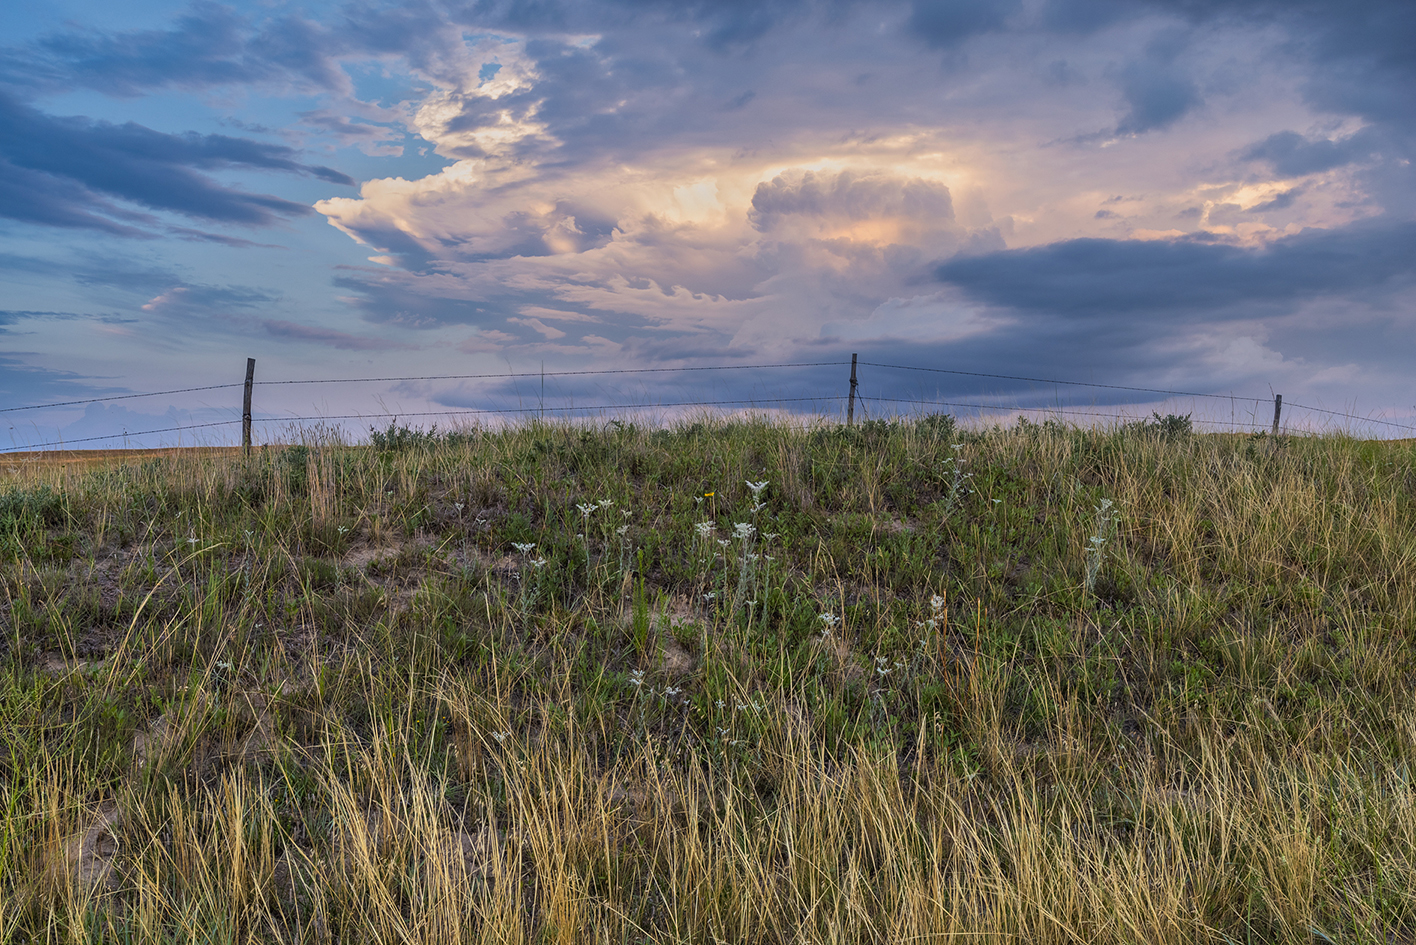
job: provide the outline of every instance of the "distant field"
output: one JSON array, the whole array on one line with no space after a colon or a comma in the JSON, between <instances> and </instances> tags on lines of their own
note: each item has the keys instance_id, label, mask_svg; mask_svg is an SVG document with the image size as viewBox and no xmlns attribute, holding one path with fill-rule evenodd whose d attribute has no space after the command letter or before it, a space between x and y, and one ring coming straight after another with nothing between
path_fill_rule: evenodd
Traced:
<instances>
[{"instance_id":1,"label":"distant field","mask_svg":"<svg viewBox=\"0 0 1416 945\"><path fill-rule=\"evenodd\" d=\"M139 463L159 458L213 458L239 456L240 447L174 447L172 448L42 451L29 453L7 453L0 456L0 482L4 479L67 468L76 471L95 467L121 465L125 463Z\"/></svg>"},{"instance_id":2,"label":"distant field","mask_svg":"<svg viewBox=\"0 0 1416 945\"><path fill-rule=\"evenodd\" d=\"M84 451L0 460L0 942L917 942L1416 942L1416 449L1411 442L1192 435L1181 421L1094 431L1049 424L966 431L934 416L907 423L800 429L760 422L686 424L671 430L543 425L441 436L392 429L367 446L314 443L257 450Z\"/></svg>"}]
</instances>

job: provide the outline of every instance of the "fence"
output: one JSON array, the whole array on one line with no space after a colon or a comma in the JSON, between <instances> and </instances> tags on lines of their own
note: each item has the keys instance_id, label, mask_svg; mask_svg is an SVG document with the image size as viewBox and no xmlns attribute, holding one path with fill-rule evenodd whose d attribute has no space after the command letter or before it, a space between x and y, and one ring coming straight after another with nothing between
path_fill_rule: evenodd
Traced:
<instances>
[{"instance_id":1,"label":"fence","mask_svg":"<svg viewBox=\"0 0 1416 945\"><path fill-rule=\"evenodd\" d=\"M1 414L243 388L242 418L18 445L2 452L69 448L77 444L242 425L242 445L250 449L253 425L383 420L420 420L433 417L464 418L522 415L602 415L607 412L670 408L763 408L846 403L845 423L853 424L857 403L868 417L872 403L880 416L910 411L969 410L984 418L991 413L994 418L1029 413L1068 418L1081 416L1116 421L1136 419L1114 411L1137 406L1139 402L1107 404L1111 412L1069 405L1025 406L926 398L903 398L861 393L858 372L859 367L1087 389L1111 392L1141 393L1173 398L1212 399L1254 405L1250 422L1204 418L1198 424L1253 431L1267 426L1275 436L1282 428L1283 410L1299 410L1328 418L1374 425L1385 430L1416 433L1416 426L1285 401L1282 396L1256 397L1132 386L865 361L852 354L850 361L783 362L762 364L584 370L314 379L255 380L255 359L247 358L245 381L0 408ZM540 378L543 396L535 407L456 408L433 411L389 411L346 414L254 417L252 412L255 387L437 381L501 381ZM545 378L575 378L840 367L850 367L846 394L628 403L545 405L544 396ZM1257 419L1272 404L1272 426Z\"/></svg>"}]
</instances>

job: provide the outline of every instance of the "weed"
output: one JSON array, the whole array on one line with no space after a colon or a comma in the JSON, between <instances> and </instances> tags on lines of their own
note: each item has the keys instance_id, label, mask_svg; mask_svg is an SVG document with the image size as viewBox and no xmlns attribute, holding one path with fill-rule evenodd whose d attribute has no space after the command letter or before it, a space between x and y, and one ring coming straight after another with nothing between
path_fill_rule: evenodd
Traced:
<instances>
[{"instance_id":1,"label":"weed","mask_svg":"<svg viewBox=\"0 0 1416 945\"><path fill-rule=\"evenodd\" d=\"M665 430L614 422L602 430L540 422L494 432L384 429L358 447L316 431L248 460L196 453L77 474L25 473L0 498L0 941L867 941L958 938L1049 942L1408 941L1416 937L1416 789L1416 719L1408 700L1416 665L1416 452L1407 444L1287 437L1281 442L1196 434L1183 416L1094 431L1049 422L969 430L945 415L851 427L705 419Z\"/></svg>"}]
</instances>

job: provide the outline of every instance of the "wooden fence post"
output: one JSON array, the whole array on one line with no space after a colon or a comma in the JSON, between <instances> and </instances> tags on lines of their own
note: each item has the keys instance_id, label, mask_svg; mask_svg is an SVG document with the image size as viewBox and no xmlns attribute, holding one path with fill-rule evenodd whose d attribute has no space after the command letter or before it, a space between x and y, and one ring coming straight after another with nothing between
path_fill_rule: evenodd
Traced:
<instances>
[{"instance_id":1,"label":"wooden fence post","mask_svg":"<svg viewBox=\"0 0 1416 945\"><path fill-rule=\"evenodd\" d=\"M857 390L857 377L856 373L857 353L852 354L848 408L847 425L849 426L853 425L853 416Z\"/></svg>"},{"instance_id":2,"label":"wooden fence post","mask_svg":"<svg viewBox=\"0 0 1416 945\"><path fill-rule=\"evenodd\" d=\"M244 455L249 457L251 449L252 403L252 394L255 363L255 358L248 358L247 361L244 388L243 413L242 418L242 438Z\"/></svg>"},{"instance_id":3,"label":"wooden fence post","mask_svg":"<svg viewBox=\"0 0 1416 945\"><path fill-rule=\"evenodd\" d=\"M1277 436L1279 432L1282 401L1282 394L1276 394L1274 401L1274 414L1272 430L1272 435Z\"/></svg>"}]
</instances>

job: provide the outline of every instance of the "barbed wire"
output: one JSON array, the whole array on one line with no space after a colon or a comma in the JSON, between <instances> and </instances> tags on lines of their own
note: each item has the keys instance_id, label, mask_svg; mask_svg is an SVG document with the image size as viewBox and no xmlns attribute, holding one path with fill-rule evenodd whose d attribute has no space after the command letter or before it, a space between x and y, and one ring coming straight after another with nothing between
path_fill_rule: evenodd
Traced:
<instances>
[{"instance_id":1,"label":"barbed wire","mask_svg":"<svg viewBox=\"0 0 1416 945\"><path fill-rule=\"evenodd\" d=\"M1297 409L1302 409L1344 418L1356 420L1367 423L1378 424L1410 431L1416 431L1416 426L1398 423L1390 421L1360 416L1348 413L1294 403L1285 402L1285 408L1290 407Z\"/></svg>"},{"instance_id":2,"label":"barbed wire","mask_svg":"<svg viewBox=\"0 0 1416 945\"><path fill-rule=\"evenodd\" d=\"M1031 377L913 366L899 365L860 361L860 365L892 369L1011 380L1061 385L1164 394L1175 396L1203 397L1230 400L1241 400L1259 403L1271 402L1273 398L1264 398L1160 389Z\"/></svg>"},{"instance_id":3,"label":"barbed wire","mask_svg":"<svg viewBox=\"0 0 1416 945\"><path fill-rule=\"evenodd\" d=\"M286 423L419 417L518 414L549 412L625 410L639 409L646 410L668 407L718 406L738 405L763 406L790 403L837 401L846 399L844 395L787 398L668 402L653 404L620 404L549 406L506 408L456 408L438 411L363 413L359 414L254 418L253 423ZM240 419L228 420L136 432L96 436L33 444L5 451L0 454L38 450L50 447L63 447L71 444L183 431L242 423Z\"/></svg>"},{"instance_id":4,"label":"barbed wire","mask_svg":"<svg viewBox=\"0 0 1416 945\"><path fill-rule=\"evenodd\" d=\"M253 386L283 386L316 384L383 383L435 380L480 380L583 376L603 376L625 374L645 374L813 367L838 367L848 365L846 361L786 362L740 365L724 365L560 371L540 371L347 378L265 380L253 381ZM1186 396L1265 402L1273 398L1239 397L1221 394L1204 393L1001 374L864 361L858 361L859 365L892 369L1084 387ZM109 396L6 408L0 408L1 413L168 395L173 394L242 387L241 382L152 392Z\"/></svg>"},{"instance_id":5,"label":"barbed wire","mask_svg":"<svg viewBox=\"0 0 1416 945\"><path fill-rule=\"evenodd\" d=\"M299 379L253 381L253 386L286 386L291 385L396 382L431 380L478 380L628 374L674 373L694 371L717 371L834 366L844 366L849 362L834 361L830 362L795 362L740 365L719 365L664 368L604 369L599 370L511 372L476 374L463 374L351 378ZM0 413L40 409L213 390L244 387L243 383L225 384L110 396L5 408L0 408Z\"/></svg>"},{"instance_id":6,"label":"barbed wire","mask_svg":"<svg viewBox=\"0 0 1416 945\"><path fill-rule=\"evenodd\" d=\"M559 377L683 373L687 372L846 366L847 361L820 361L646 368L629 368L565 371L541 371L319 379L291 379L253 382L262 386L423 381L430 380L490 380ZM878 368L1114 390L1259 403L1267 403L1274 399L1033 377L858 360L858 365ZM611 404L585 407L490 408L445 411L389 412L318 417L264 418L256 422L302 422L323 420L398 417L454 416L461 414L507 414L546 411L633 409L649 406L636 404ZM242 383L230 383L3 408L0 413L79 405L187 393L240 388ZM935 400L929 401L882 397L860 398L865 411L864 401L957 407L980 410L1043 410L1070 415L1112 417L1116 414L1065 407L1005 407L1001 405ZM141 436L226 425L241 422L234 419L123 434L90 437L30 445L18 449L32 449L131 436ZM756 403L796 403L845 399L838 396L743 400L665 402L654 406L720 406ZM1291 402L1286 406L1354 421L1416 432L1416 426ZM1248 424L1229 421L1207 420L1201 422L1234 427L1259 426L1257 422Z\"/></svg>"},{"instance_id":7,"label":"barbed wire","mask_svg":"<svg viewBox=\"0 0 1416 945\"><path fill-rule=\"evenodd\" d=\"M241 387L243 383L229 383L231 384L212 385L153 392L118 395L37 405L32 405L4 408L0 408L0 413L68 406L166 395L171 394L184 393Z\"/></svg>"},{"instance_id":8,"label":"barbed wire","mask_svg":"<svg viewBox=\"0 0 1416 945\"><path fill-rule=\"evenodd\" d=\"M1011 414L1027 412L1037 412L1100 417L1121 420L1133 419L1123 414L1055 407L1007 407L996 404L985 404L945 401L923 401L898 398L876 397L860 397L860 399L886 403L899 403L920 406L938 406L961 407L984 410L992 410ZM1263 425L1259 422L1249 423L1205 419L1196 422L1203 423L1247 428Z\"/></svg>"},{"instance_id":9,"label":"barbed wire","mask_svg":"<svg viewBox=\"0 0 1416 945\"><path fill-rule=\"evenodd\" d=\"M119 439L173 432L182 432L190 430L237 424L243 421L236 419L232 420L218 421L152 430L95 436L34 444L3 451L0 455L37 450L49 447L63 447L77 443L92 442L103 440Z\"/></svg>"},{"instance_id":10,"label":"barbed wire","mask_svg":"<svg viewBox=\"0 0 1416 945\"><path fill-rule=\"evenodd\" d=\"M258 385L287 385L332 383L397 382L427 380L505 379L630 374L673 373L696 371L717 371L834 366L844 366L850 362L832 361L828 362L798 362L742 365L722 365L661 368L607 369L595 370L510 372L482 374L330 379L297 379L278 381L259 381L254 383Z\"/></svg>"}]
</instances>

